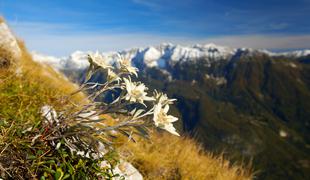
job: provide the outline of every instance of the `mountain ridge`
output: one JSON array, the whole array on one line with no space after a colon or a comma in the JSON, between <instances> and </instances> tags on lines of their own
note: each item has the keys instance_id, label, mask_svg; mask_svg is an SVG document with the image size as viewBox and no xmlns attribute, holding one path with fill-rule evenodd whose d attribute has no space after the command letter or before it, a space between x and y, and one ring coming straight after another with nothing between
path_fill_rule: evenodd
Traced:
<instances>
[{"instance_id":1,"label":"mountain ridge","mask_svg":"<svg viewBox=\"0 0 310 180\"><path fill-rule=\"evenodd\" d=\"M119 54L131 59L133 64L139 69L139 80L146 84L151 90L155 89L165 92L171 97L178 99L175 106L171 107L173 114L183 120L176 124L178 130L193 137L204 146L205 150L220 153L224 150L232 160L253 160L254 168L261 171L259 179L306 179L310 177L309 170L309 146L310 138L309 134L310 98L310 58L308 50L285 53L272 53L268 51L247 48L231 49L223 48L221 53L218 52L220 48L216 48L212 45L198 45L191 47L183 47L179 45L165 44L158 47L141 48L117 53L102 53L110 63L114 63ZM86 52L74 52L69 58L62 58L63 66L58 70L64 73L72 80L76 82L82 82L86 70L82 68L87 65ZM99 71L93 81L102 82L102 75ZM194 52L187 52L193 48ZM206 52L200 54L196 52Z\"/></svg>"},{"instance_id":2,"label":"mountain ridge","mask_svg":"<svg viewBox=\"0 0 310 180\"><path fill-rule=\"evenodd\" d=\"M113 58L116 58L117 54L123 55L126 58L132 60L133 64L140 68L147 67L149 68L156 67L163 69L167 68L167 64L174 64L180 61L184 62L187 61L194 61L200 59L205 59L209 66L213 61L224 60L222 59L230 60L239 53L250 55L261 54L265 54L269 56L276 57L285 56L283 57L298 58L305 57L310 55L310 49L293 51L277 53L266 50L246 48L231 48L224 46L219 46L212 43L203 45L199 44L188 46L174 45L170 43L163 43L157 46L150 46L143 48L134 48L120 51L110 52L102 52L102 55L106 57L109 61L113 62ZM86 55L91 51L82 52L84 51L76 51L67 57L61 57L59 58L51 56L41 54L33 50L32 54L37 61L47 63L53 66L57 69L85 69L88 65L87 59Z\"/></svg>"},{"instance_id":3,"label":"mountain ridge","mask_svg":"<svg viewBox=\"0 0 310 180\"><path fill-rule=\"evenodd\" d=\"M84 93L79 93L74 96L70 94L79 88L62 75L44 64L34 62L25 45L19 40L11 32L0 16L0 116L1 140L0 147L1 151L0 162L0 179L64 179L69 178L74 179L97 178L97 175L103 175L99 178L105 178L105 174L98 172L101 168L97 168L96 164L89 164L89 159L85 162L85 156L75 155L50 145L42 135L34 135L38 133L45 133L49 128L40 129L44 121L49 115L44 115L42 110L47 104L53 107L50 117L57 113L54 109L63 109L70 100L70 105L78 106L88 102ZM120 159L120 164L114 167L113 172L109 172L109 179L142 179L141 174L137 173L135 167L139 167L139 172L143 172L144 179L158 179L159 175L162 179L189 178L204 179L211 177L218 179L251 179L255 176L250 168L236 164L232 165L221 156L214 156L208 153L202 153L201 148L195 141L188 138L180 138L154 131L151 138L152 142L141 140L132 144L126 139L118 139L117 148L120 153L124 153L124 159ZM110 165L120 158L114 159L114 153L103 159L109 159ZM55 66L58 60L50 56L47 61L53 62ZM107 163L100 163L103 170L108 169ZM92 174L93 168L97 171ZM77 157L77 161L71 159ZM61 151L61 155L56 153Z\"/></svg>"}]
</instances>

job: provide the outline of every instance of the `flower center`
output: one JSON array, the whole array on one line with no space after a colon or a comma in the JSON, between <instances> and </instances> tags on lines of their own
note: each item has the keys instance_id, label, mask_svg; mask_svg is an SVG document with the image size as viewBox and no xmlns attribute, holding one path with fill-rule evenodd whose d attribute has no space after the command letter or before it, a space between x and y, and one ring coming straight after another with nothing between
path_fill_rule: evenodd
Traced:
<instances>
[{"instance_id":1,"label":"flower center","mask_svg":"<svg viewBox=\"0 0 310 180\"><path fill-rule=\"evenodd\" d=\"M132 95L133 96L137 98L143 97L142 96L142 92L140 90L134 89L133 89L131 93Z\"/></svg>"},{"instance_id":2,"label":"flower center","mask_svg":"<svg viewBox=\"0 0 310 180\"><path fill-rule=\"evenodd\" d=\"M166 122L167 117L166 119L166 114L162 109L158 114L157 118L158 116L158 122L162 124L165 124Z\"/></svg>"}]
</instances>

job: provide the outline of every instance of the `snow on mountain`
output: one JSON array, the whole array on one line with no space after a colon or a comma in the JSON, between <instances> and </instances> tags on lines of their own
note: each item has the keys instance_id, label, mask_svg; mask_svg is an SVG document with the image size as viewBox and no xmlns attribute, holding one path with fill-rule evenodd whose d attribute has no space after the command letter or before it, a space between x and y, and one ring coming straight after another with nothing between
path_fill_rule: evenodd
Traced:
<instances>
[{"instance_id":1,"label":"snow on mountain","mask_svg":"<svg viewBox=\"0 0 310 180\"><path fill-rule=\"evenodd\" d=\"M127 58L132 60L133 65L140 67L158 67L164 70L167 64L173 64L177 62L191 61L195 61L202 58L208 63L222 59L223 60L230 60L231 57L241 52L248 52L249 55L254 55L258 53L263 53L272 56L281 56L298 57L310 55L310 50L296 51L284 53L275 53L265 50L254 50L249 48L245 48L235 49L223 46L219 46L214 44L206 44L204 45L198 44L191 46L187 46L175 45L168 43L164 43L157 46L151 46L144 48L135 48L118 52L103 52L102 55L108 59L112 63L114 62L116 57L118 53ZM76 51L68 57L64 57L58 58L50 56L46 56L35 52L32 53L35 60L39 62L46 63L59 70L68 69L83 69L87 68L89 64L87 60L87 55L89 52Z\"/></svg>"},{"instance_id":2,"label":"snow on mountain","mask_svg":"<svg viewBox=\"0 0 310 180\"><path fill-rule=\"evenodd\" d=\"M66 60L66 58L62 58L62 60L66 62L65 67L65 69L86 69L89 65L89 63L87 59L87 55L89 52L76 51L70 55Z\"/></svg>"},{"instance_id":3,"label":"snow on mountain","mask_svg":"<svg viewBox=\"0 0 310 180\"><path fill-rule=\"evenodd\" d=\"M153 47L149 47L145 52L143 57L145 64L146 64L151 67L158 66L158 62L157 61L161 58L162 54L162 52L161 52L155 48Z\"/></svg>"},{"instance_id":4,"label":"snow on mountain","mask_svg":"<svg viewBox=\"0 0 310 180\"><path fill-rule=\"evenodd\" d=\"M279 53L277 54L281 56L296 57L301 57L310 55L310 50L308 49L306 50L300 50L289 52Z\"/></svg>"},{"instance_id":5,"label":"snow on mountain","mask_svg":"<svg viewBox=\"0 0 310 180\"><path fill-rule=\"evenodd\" d=\"M86 69L89 65L89 61L88 63L87 56L88 52L76 51L73 53L68 57L63 57L59 58L51 56L44 55L34 51L30 54L32 54L34 60L41 63L46 64L47 64L58 70L71 69Z\"/></svg>"},{"instance_id":6,"label":"snow on mountain","mask_svg":"<svg viewBox=\"0 0 310 180\"><path fill-rule=\"evenodd\" d=\"M296 58L300 57L304 57L310 55L310 49L306 49L304 50L300 50L285 52L273 52L266 50L260 50L260 52L267 54L270 56L283 56Z\"/></svg>"},{"instance_id":7,"label":"snow on mountain","mask_svg":"<svg viewBox=\"0 0 310 180\"><path fill-rule=\"evenodd\" d=\"M58 58L51 56L41 54L35 51L34 51L31 53L34 60L43 64L47 64L51 66L56 69L62 69L64 67L64 63L66 62L60 60L63 60L60 58Z\"/></svg>"},{"instance_id":8,"label":"snow on mountain","mask_svg":"<svg viewBox=\"0 0 310 180\"><path fill-rule=\"evenodd\" d=\"M124 56L132 59L135 64L139 64L143 63L146 67L157 67L164 68L167 64L171 62L173 63L181 61L194 61L198 59L204 58L210 62L213 60L223 59L227 59L234 54L235 50L227 47L219 46L212 44L188 46L175 45L168 43L164 43L158 46L152 46L145 48L141 48L125 51L119 52Z\"/></svg>"},{"instance_id":9,"label":"snow on mountain","mask_svg":"<svg viewBox=\"0 0 310 180\"><path fill-rule=\"evenodd\" d=\"M227 47L217 46L213 44L202 45L186 46L174 45L166 43L158 46L152 46L145 48L137 48L129 50L118 52L106 52L101 54L112 61L116 54L118 53L132 60L134 64L142 64L148 67L157 67L164 68L169 61L175 62L182 61L191 61L203 58L215 60L221 58L226 59L234 53L234 49L229 48ZM68 57L63 57L59 58L48 56L43 55L36 52L32 52L34 59L39 62L48 64L57 69L85 69L89 64L87 60L87 53L89 52L76 51Z\"/></svg>"}]
</instances>

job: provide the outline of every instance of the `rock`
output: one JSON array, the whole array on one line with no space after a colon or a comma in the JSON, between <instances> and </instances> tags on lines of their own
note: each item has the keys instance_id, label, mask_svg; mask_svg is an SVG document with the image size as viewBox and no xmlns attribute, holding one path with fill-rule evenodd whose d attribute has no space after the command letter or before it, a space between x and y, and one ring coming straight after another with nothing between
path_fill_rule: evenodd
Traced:
<instances>
[{"instance_id":1,"label":"rock","mask_svg":"<svg viewBox=\"0 0 310 180\"><path fill-rule=\"evenodd\" d=\"M123 160L121 160L119 164L113 169L113 173L121 176L114 178L114 180L118 180L124 177L127 180L143 180L143 177L137 169L130 163ZM103 167L110 166L106 163L104 162L100 165Z\"/></svg>"},{"instance_id":2,"label":"rock","mask_svg":"<svg viewBox=\"0 0 310 180\"><path fill-rule=\"evenodd\" d=\"M55 120L58 124L59 123L59 119L58 121L57 116L58 118L57 113L53 107L49 105L45 105L41 107L41 113L45 120L45 123L48 123L53 124Z\"/></svg>"},{"instance_id":3,"label":"rock","mask_svg":"<svg viewBox=\"0 0 310 180\"><path fill-rule=\"evenodd\" d=\"M9 67L11 63L10 62L7 58L3 57L0 57L0 68L5 68Z\"/></svg>"},{"instance_id":4,"label":"rock","mask_svg":"<svg viewBox=\"0 0 310 180\"><path fill-rule=\"evenodd\" d=\"M112 170L115 175L119 175L118 177L114 177L113 180L119 180L123 178L124 178L127 180L143 180L143 177L137 169L130 163L122 159L120 159L120 163L113 169ZM111 168L110 164L105 161L104 161L99 165L103 168Z\"/></svg>"},{"instance_id":5,"label":"rock","mask_svg":"<svg viewBox=\"0 0 310 180\"><path fill-rule=\"evenodd\" d=\"M10 60L7 58L18 59L21 55L21 50L18 44L17 40L5 22L0 20L0 46L1 50L6 50L4 51L8 54L4 55L7 57L2 57L0 60L0 62L1 64L6 61L3 60ZM11 57L8 56L13 56ZM3 55L2 53L1 55Z\"/></svg>"}]
</instances>

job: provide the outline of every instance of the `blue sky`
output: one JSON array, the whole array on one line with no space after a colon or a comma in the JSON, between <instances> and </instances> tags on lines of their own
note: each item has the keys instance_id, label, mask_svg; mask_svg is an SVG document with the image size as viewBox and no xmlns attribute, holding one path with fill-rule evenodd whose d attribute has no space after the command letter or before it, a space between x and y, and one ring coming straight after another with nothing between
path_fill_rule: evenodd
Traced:
<instances>
[{"instance_id":1,"label":"blue sky","mask_svg":"<svg viewBox=\"0 0 310 180\"><path fill-rule=\"evenodd\" d=\"M183 44L208 43L213 42L222 45L226 45L234 47L245 47L275 49L299 49L310 48L310 0L190 0L26 0L0 0L0 13L7 21L19 37L23 38L30 49L49 54L58 55L66 55L75 50L99 50L103 51L120 50L125 48L154 45L164 42L169 42Z\"/></svg>"}]
</instances>

